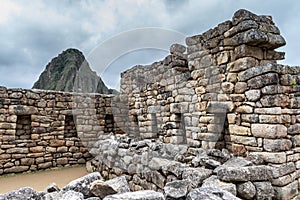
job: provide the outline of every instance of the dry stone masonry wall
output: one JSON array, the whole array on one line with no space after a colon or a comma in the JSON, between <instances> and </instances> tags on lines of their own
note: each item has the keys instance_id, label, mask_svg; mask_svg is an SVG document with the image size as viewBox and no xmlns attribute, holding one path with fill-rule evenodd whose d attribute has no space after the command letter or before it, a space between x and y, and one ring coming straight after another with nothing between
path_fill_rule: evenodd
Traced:
<instances>
[{"instance_id":1,"label":"dry stone masonry wall","mask_svg":"<svg viewBox=\"0 0 300 200\"><path fill-rule=\"evenodd\" d=\"M98 135L102 134L106 131L114 131L114 126L113 122L105 120L110 114L105 112L110 110L110 96L90 94L78 94L53 91L10 89L0 87L0 148L0 174L14 173L32 171L51 168L83 164L89 159L91 159L91 155L88 151L89 143L97 139Z\"/></svg>"},{"instance_id":2,"label":"dry stone masonry wall","mask_svg":"<svg viewBox=\"0 0 300 200\"><path fill-rule=\"evenodd\" d=\"M39 170L45 168L64 166L86 162L89 171L99 171L106 180L124 175L132 191L147 189L163 192L166 199L194 199L210 196L216 199L299 199L300 176L300 68L277 64L277 60L284 60L284 53L275 51L286 43L270 16L259 16L245 10L238 10L231 20L224 22L202 34L186 38L186 45L175 44L170 47L170 54L163 60L148 66L138 66L121 73L120 96L67 93L48 91L12 89L0 88L0 146L0 174L8 173Z\"/></svg>"}]
</instances>

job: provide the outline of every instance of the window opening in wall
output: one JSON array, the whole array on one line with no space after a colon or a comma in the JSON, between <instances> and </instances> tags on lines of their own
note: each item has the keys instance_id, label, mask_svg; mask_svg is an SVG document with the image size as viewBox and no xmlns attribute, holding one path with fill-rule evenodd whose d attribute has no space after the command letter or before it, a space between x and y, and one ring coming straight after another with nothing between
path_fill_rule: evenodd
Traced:
<instances>
[{"instance_id":1,"label":"window opening in wall","mask_svg":"<svg viewBox=\"0 0 300 200\"><path fill-rule=\"evenodd\" d=\"M64 136L64 138L71 138L76 137L76 138L78 137L76 127L75 120L77 119L72 115L66 115L65 118Z\"/></svg>"},{"instance_id":2,"label":"window opening in wall","mask_svg":"<svg viewBox=\"0 0 300 200\"><path fill-rule=\"evenodd\" d=\"M179 123L179 130L181 130L182 136L183 137L182 140L182 144L187 144L186 131L185 123L184 119L184 115L180 113L175 113L176 118L175 116L175 118L177 123Z\"/></svg>"},{"instance_id":3,"label":"window opening in wall","mask_svg":"<svg viewBox=\"0 0 300 200\"><path fill-rule=\"evenodd\" d=\"M138 115L136 114L134 114L133 117L133 124L132 128L133 134L130 134L133 136L137 138L141 137L140 136L139 123L138 119Z\"/></svg>"},{"instance_id":4,"label":"window opening in wall","mask_svg":"<svg viewBox=\"0 0 300 200\"><path fill-rule=\"evenodd\" d=\"M105 117L105 132L108 133L109 133L114 131L114 116L111 114L106 114Z\"/></svg>"},{"instance_id":5,"label":"window opening in wall","mask_svg":"<svg viewBox=\"0 0 300 200\"><path fill-rule=\"evenodd\" d=\"M16 130L16 134L15 139L18 140L30 139L31 137L31 115L18 115L17 118Z\"/></svg>"},{"instance_id":6,"label":"window opening in wall","mask_svg":"<svg viewBox=\"0 0 300 200\"><path fill-rule=\"evenodd\" d=\"M158 126L156 113L151 113L151 125L152 133L153 133L157 134L158 132Z\"/></svg>"}]
</instances>

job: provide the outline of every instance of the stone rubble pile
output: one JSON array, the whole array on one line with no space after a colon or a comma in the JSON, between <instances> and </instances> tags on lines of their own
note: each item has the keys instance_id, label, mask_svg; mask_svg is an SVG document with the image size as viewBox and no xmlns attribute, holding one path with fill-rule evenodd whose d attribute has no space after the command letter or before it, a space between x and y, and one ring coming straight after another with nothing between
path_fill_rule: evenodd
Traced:
<instances>
[{"instance_id":1,"label":"stone rubble pile","mask_svg":"<svg viewBox=\"0 0 300 200\"><path fill-rule=\"evenodd\" d=\"M285 182L285 179L275 179L278 177L289 173L295 169L295 166L291 163L279 166L261 165L258 157L251 157L243 158L230 155L226 149L220 150L213 149L207 150L199 148L188 148L186 147L143 140L137 142L133 141L124 149L124 143L119 142L118 146L115 150L118 155L122 154L122 156L116 156L114 161L111 160L111 167L107 167L108 161L107 154L112 154L111 149L103 150L99 156L87 164L90 170L98 170L102 173L94 172L71 182L60 190L55 184L51 184L42 192L37 192L30 188L23 188L1 195L0 200L19 199L56 200L81 200L85 199L92 200L102 199L107 200L119 199L154 200L172 200L187 199L194 200L201 199L208 200L212 199L217 200L256 199L297 199L298 185L294 183L289 186L294 192L294 194L280 193L276 192L274 184L278 182ZM122 169L120 163L127 159L130 166L124 165ZM135 154L129 153L129 148ZM134 170L132 165L137 166ZM109 180L104 182L104 178ZM128 152L124 153L127 148Z\"/></svg>"},{"instance_id":2,"label":"stone rubble pile","mask_svg":"<svg viewBox=\"0 0 300 200\"><path fill-rule=\"evenodd\" d=\"M283 164L266 164L261 156L251 155L245 158L233 156L225 149L220 150L214 149L206 149L189 147L181 145L168 144L151 140L134 141L127 138L116 138L113 136L106 136L107 139L102 138L92 150L93 154L99 153L95 158L87 163L88 170L92 170L99 171L105 179L111 179L117 177L124 176L128 182L129 187L132 191L153 190L163 193L166 199L184 199L190 197L192 192L197 194L208 193L212 195L213 191L220 190L228 192L223 198L234 199L230 196L243 199L296 199L300 197L298 194L298 180L295 179L300 171L296 169L296 166L291 162ZM216 189L206 189L208 188L218 188Z\"/></svg>"}]
</instances>

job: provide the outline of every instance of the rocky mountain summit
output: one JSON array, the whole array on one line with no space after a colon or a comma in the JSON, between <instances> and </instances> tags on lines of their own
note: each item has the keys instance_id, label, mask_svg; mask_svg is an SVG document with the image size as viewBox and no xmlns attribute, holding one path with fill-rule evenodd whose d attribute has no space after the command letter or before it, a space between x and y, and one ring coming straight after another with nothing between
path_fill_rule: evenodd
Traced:
<instances>
[{"instance_id":1,"label":"rocky mountain summit","mask_svg":"<svg viewBox=\"0 0 300 200\"><path fill-rule=\"evenodd\" d=\"M64 51L56 57L51 60L47 65L45 69L41 74L39 78L34 84L32 88L37 89L52 90L70 92L86 92L108 94L112 92L112 91L108 89L96 72L92 71L82 52L76 49L71 49L71 48Z\"/></svg>"}]
</instances>

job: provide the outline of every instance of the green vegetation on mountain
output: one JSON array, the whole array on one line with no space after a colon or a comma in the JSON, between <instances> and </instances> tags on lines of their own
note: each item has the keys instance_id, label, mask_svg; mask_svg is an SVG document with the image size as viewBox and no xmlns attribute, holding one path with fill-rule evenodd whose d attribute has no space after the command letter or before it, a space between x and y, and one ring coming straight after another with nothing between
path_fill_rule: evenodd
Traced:
<instances>
[{"instance_id":1,"label":"green vegetation on mountain","mask_svg":"<svg viewBox=\"0 0 300 200\"><path fill-rule=\"evenodd\" d=\"M97 72L92 71L82 52L76 49L67 49L60 54L56 57L51 60L47 65L45 69L41 74L39 78L34 84L32 88L35 89L54 90L58 91L75 92L87 92L108 94L112 92L107 87L96 73Z\"/></svg>"}]
</instances>

